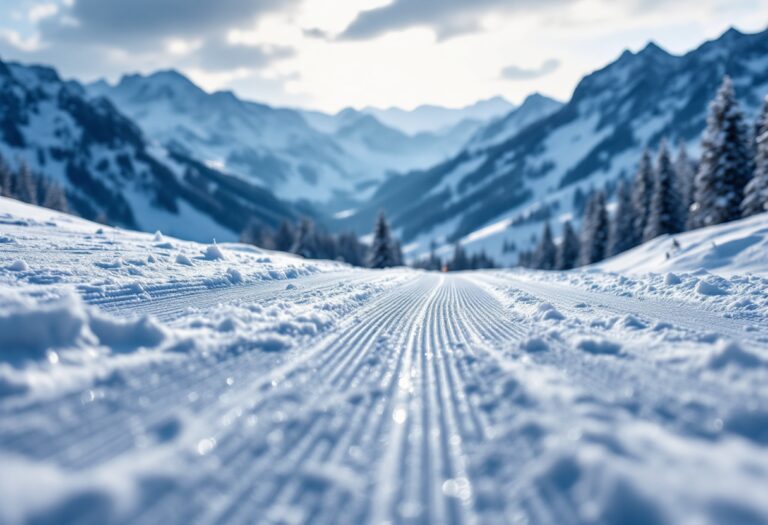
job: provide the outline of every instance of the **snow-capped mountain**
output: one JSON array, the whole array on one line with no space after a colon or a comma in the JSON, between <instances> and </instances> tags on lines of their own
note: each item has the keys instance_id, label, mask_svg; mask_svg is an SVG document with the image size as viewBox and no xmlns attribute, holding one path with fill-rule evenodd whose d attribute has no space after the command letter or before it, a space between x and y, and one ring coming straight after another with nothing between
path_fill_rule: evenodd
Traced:
<instances>
[{"instance_id":1,"label":"snow-capped mountain","mask_svg":"<svg viewBox=\"0 0 768 525\"><path fill-rule=\"evenodd\" d=\"M511 111L504 117L497 119L482 127L474 134L470 142L466 145L468 150L480 150L504 142L517 134L524 128L534 122L550 115L562 107L563 103L538 93L534 93L528 96L520 106Z\"/></svg>"},{"instance_id":2,"label":"snow-capped mountain","mask_svg":"<svg viewBox=\"0 0 768 525\"><path fill-rule=\"evenodd\" d=\"M476 131L485 125L486 121L466 119L442 131L424 132L409 135L396 128L385 125L372 115L367 113L348 108L333 117L333 122L325 122L325 128L345 150L356 158L363 160L366 165L383 173L390 172L405 172L415 169L423 169L448 159L461 150Z\"/></svg>"},{"instance_id":3,"label":"snow-capped mountain","mask_svg":"<svg viewBox=\"0 0 768 525\"><path fill-rule=\"evenodd\" d=\"M60 184L66 189L70 205L81 216L131 228L152 231L158 229L185 238L210 241L214 237L220 240L235 239L251 219L274 225L285 219L294 219L304 211L279 200L269 191L213 169L181 152L168 150L148 143L139 127L104 98L90 99L83 86L75 82L64 82L52 68L0 62L0 154L12 167L24 163L32 170Z\"/></svg>"},{"instance_id":4,"label":"snow-capped mountain","mask_svg":"<svg viewBox=\"0 0 768 525\"><path fill-rule=\"evenodd\" d=\"M354 192L357 186L371 176L331 138L309 126L298 112L241 100L230 92L207 93L177 71L162 71L148 76L126 75L114 86L101 82L90 85L90 94L106 96L123 112L136 121L150 138L164 145L170 144L193 153L209 165L218 167L260 184L282 197L293 200L328 201L340 192Z\"/></svg>"},{"instance_id":5,"label":"snow-capped mountain","mask_svg":"<svg viewBox=\"0 0 768 525\"><path fill-rule=\"evenodd\" d=\"M115 86L101 81L89 85L90 94L107 96L119 109L137 122L149 137L161 144L190 152L207 163L261 184L283 198L291 200L307 199L334 209L370 196L377 185L390 173L420 169L444 160L456 153L484 121L476 120L458 122L442 131L410 137L398 129L383 124L373 115L349 109L332 116L320 112L277 108L240 99L230 92L207 93L177 71L162 71L147 76L127 74ZM478 115L491 113L477 110Z\"/></svg>"},{"instance_id":6,"label":"snow-capped mountain","mask_svg":"<svg viewBox=\"0 0 768 525\"><path fill-rule=\"evenodd\" d=\"M398 129L407 134L414 135L423 132L443 132L465 120L476 121L490 121L504 116L514 109L514 105L502 97L498 96L486 100L482 100L462 108L449 108L432 105L422 105L410 110L394 107L384 109L372 107L363 108L362 112L373 115L384 124Z\"/></svg>"},{"instance_id":7,"label":"snow-capped mountain","mask_svg":"<svg viewBox=\"0 0 768 525\"><path fill-rule=\"evenodd\" d=\"M626 51L614 62L582 79L569 102L554 113L527 126L497 143L479 147L473 144L453 158L428 169L389 179L382 185L368 206L347 219L352 224L369 224L377 210L385 208L413 255L426 251L431 239L447 243L460 239L472 249L484 248L499 258L503 240L515 242L519 248L527 246L541 229L541 219L526 220L531 217L549 216L554 222L571 217L574 190L602 186L606 181L633 173L645 145L655 147L664 136L671 141L687 141L694 155L698 154L698 143L705 126L708 102L713 98L725 74L732 76L739 101L750 119L755 116L768 90L768 31L745 35L733 29L681 57L672 55L652 43L638 53ZM475 137L488 133L501 124L495 123Z\"/></svg>"}]
</instances>

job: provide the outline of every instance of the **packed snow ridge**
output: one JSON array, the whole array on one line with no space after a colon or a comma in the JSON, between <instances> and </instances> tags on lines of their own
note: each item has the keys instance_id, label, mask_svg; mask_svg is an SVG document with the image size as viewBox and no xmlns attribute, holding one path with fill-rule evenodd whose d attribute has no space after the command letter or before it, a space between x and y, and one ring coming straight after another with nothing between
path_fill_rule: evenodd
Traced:
<instances>
[{"instance_id":1,"label":"packed snow ridge","mask_svg":"<svg viewBox=\"0 0 768 525\"><path fill-rule=\"evenodd\" d=\"M365 270L227 243L203 244L110 228L0 197L0 523L314 523L745 524L768 523L768 263L766 259L767 215L676 236L678 251L670 253L671 239L662 237L593 268L572 272L490 271L444 274L403 269Z\"/></svg>"}]
</instances>

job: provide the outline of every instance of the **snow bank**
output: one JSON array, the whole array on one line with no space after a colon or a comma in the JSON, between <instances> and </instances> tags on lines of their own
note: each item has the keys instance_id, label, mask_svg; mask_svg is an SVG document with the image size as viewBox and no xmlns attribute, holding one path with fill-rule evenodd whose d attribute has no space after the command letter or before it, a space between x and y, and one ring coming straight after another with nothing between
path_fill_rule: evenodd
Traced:
<instances>
[{"instance_id":1,"label":"snow bank","mask_svg":"<svg viewBox=\"0 0 768 525\"><path fill-rule=\"evenodd\" d=\"M672 236L662 236L636 248L600 263L596 267L607 271L631 274L641 274L651 272L691 272L702 268L714 273L725 275L752 273L759 275L768 275L768 212L756 216L728 223L692 231Z\"/></svg>"}]
</instances>

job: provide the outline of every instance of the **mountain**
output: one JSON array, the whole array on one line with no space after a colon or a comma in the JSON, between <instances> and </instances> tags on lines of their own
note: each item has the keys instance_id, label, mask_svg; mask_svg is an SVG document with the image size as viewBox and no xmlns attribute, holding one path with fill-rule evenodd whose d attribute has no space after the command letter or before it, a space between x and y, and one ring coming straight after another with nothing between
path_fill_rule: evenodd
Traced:
<instances>
[{"instance_id":1,"label":"mountain","mask_svg":"<svg viewBox=\"0 0 768 525\"><path fill-rule=\"evenodd\" d=\"M563 106L561 102L537 93L528 96L520 106L511 111L504 117L497 119L482 127L475 133L470 142L466 145L467 149L474 150L483 149L503 142L514 136L527 126L555 112Z\"/></svg>"},{"instance_id":2,"label":"mountain","mask_svg":"<svg viewBox=\"0 0 768 525\"><path fill-rule=\"evenodd\" d=\"M405 172L415 169L423 169L448 159L463 148L472 135L486 123L482 121L466 119L439 132L421 132L411 136L396 128L385 125L372 115L349 108L338 113L329 120L325 119L321 125L346 152L364 162L366 166L382 173ZM317 115L309 119L317 123Z\"/></svg>"},{"instance_id":3,"label":"mountain","mask_svg":"<svg viewBox=\"0 0 768 525\"><path fill-rule=\"evenodd\" d=\"M294 201L305 199L333 211L359 204L360 200L370 196L379 183L390 173L423 168L449 158L459 150L483 121L462 121L443 131L410 137L399 129L383 124L373 115L349 109L332 116L320 112L279 108L240 99L230 92L207 93L177 71L161 71L150 75L126 75L115 86L102 81L91 84L88 91L93 95L106 96L122 111L138 123L149 137L161 144L192 153L209 165L223 169L266 187L282 198Z\"/></svg>"},{"instance_id":4,"label":"mountain","mask_svg":"<svg viewBox=\"0 0 768 525\"><path fill-rule=\"evenodd\" d=\"M137 122L152 140L191 152L210 166L220 167L267 188L283 198L292 200L307 199L320 202L330 200L337 194L354 191L357 186L373 175L365 170L363 164L349 155L330 137L312 128L297 111L244 101L227 90L208 94L177 71L162 71L149 75L126 75L115 86L100 82L88 86L91 94L106 96L123 112Z\"/></svg>"},{"instance_id":5,"label":"mountain","mask_svg":"<svg viewBox=\"0 0 768 525\"><path fill-rule=\"evenodd\" d=\"M497 96L486 100L479 101L469 106L462 108L449 108L431 105L422 105L410 110L393 107L385 109L370 107L363 108L362 112L373 115L384 124L398 129L407 134L414 135L423 132L440 132L457 125L464 120L477 121L489 121L504 116L516 107L502 97Z\"/></svg>"},{"instance_id":6,"label":"mountain","mask_svg":"<svg viewBox=\"0 0 768 525\"><path fill-rule=\"evenodd\" d=\"M111 224L149 231L160 229L167 233L190 239L209 241L214 237L220 240L235 239L251 219L272 225L312 211L279 201L271 192L209 167L184 152L167 149L148 142L138 125L122 114L105 98L90 98L84 87L76 82L62 80L54 69L41 66L30 66L0 61L0 156L14 168L22 163L64 187L72 210L86 218L102 220Z\"/></svg>"},{"instance_id":7,"label":"mountain","mask_svg":"<svg viewBox=\"0 0 768 525\"><path fill-rule=\"evenodd\" d=\"M501 246L505 240L523 248L530 244L532 235L540 233L543 219L550 218L558 228L559 222L572 216L575 190L584 191L633 172L644 146L655 147L663 137L688 143L694 156L698 153L698 143L705 126L708 105L726 73L732 76L741 105L752 119L768 91L768 31L745 35L733 29L683 56L674 56L652 43L638 53L626 51L614 62L582 79L569 102L549 116L535 121L508 137L490 131L500 124L493 123L478 135L501 136L501 143L473 144L449 160L427 169L391 178L382 185L368 205L346 219L349 225L369 224L377 211L384 208L405 242L411 257L425 252L432 238L446 244L460 239L472 249L486 248L494 257L502 257Z\"/></svg>"}]
</instances>

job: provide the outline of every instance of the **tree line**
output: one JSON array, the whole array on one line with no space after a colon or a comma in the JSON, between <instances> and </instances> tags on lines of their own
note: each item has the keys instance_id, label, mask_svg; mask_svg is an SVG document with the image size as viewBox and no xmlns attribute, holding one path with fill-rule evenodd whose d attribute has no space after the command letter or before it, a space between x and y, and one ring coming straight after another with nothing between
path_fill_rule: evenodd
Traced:
<instances>
[{"instance_id":1,"label":"tree line","mask_svg":"<svg viewBox=\"0 0 768 525\"><path fill-rule=\"evenodd\" d=\"M66 194L61 186L53 181L41 175L32 172L24 163L20 163L18 169L14 170L0 156L0 196L12 198L30 204L37 205L63 212L67 212L69 208Z\"/></svg>"},{"instance_id":2,"label":"tree line","mask_svg":"<svg viewBox=\"0 0 768 525\"><path fill-rule=\"evenodd\" d=\"M583 210L580 231L576 231L569 220L564 223L561 239L555 243L549 222L544 225L542 236L532 250L519 253L520 266L548 270L566 270L599 262L608 257L624 252L656 237L723 223L768 211L768 96L754 126L750 130L737 100L731 79L726 76L714 100L710 103L706 129L701 144L701 157L697 164L691 161L682 142L673 161L666 139L662 139L654 160L648 148L643 152L633 179L629 182L621 180L614 190L614 213L608 214L606 190L593 191L586 200Z\"/></svg>"},{"instance_id":3,"label":"tree line","mask_svg":"<svg viewBox=\"0 0 768 525\"><path fill-rule=\"evenodd\" d=\"M392 233L384 213L380 212L374 226L373 239L370 246L362 243L354 232L333 234L307 217L300 219L296 225L284 220L276 231L258 222L251 222L242 233L240 240L263 248L293 253L309 259L320 259L335 260L362 267L381 268L400 266L404 264L400 242Z\"/></svg>"}]
</instances>

